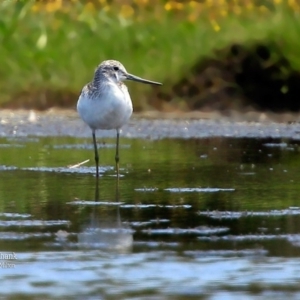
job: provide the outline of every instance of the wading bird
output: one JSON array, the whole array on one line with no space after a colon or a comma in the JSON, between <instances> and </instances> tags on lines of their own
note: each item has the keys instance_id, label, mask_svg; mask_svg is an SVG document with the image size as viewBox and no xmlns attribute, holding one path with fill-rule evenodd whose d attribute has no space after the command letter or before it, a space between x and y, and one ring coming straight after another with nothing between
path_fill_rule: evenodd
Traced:
<instances>
[{"instance_id":1,"label":"wading bird","mask_svg":"<svg viewBox=\"0 0 300 300\"><path fill-rule=\"evenodd\" d=\"M113 60L105 60L96 68L93 80L83 87L77 105L77 111L84 122L91 128L95 155L96 171L96 177L99 177L99 158L96 139L96 130L100 129L103 130L115 129L117 134L116 143L116 151L115 158L117 173L118 178L119 176L119 142L120 128L128 122L132 114L133 108L131 99L126 86L123 82L125 80L130 80L153 85L162 85L160 83L144 79L128 73L125 68L120 62Z\"/></svg>"}]
</instances>

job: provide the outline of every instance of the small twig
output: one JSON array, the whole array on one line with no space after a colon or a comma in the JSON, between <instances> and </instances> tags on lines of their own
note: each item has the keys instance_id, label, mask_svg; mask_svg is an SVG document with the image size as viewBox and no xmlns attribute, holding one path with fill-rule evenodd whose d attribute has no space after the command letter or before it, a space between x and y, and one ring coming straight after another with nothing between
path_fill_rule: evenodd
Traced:
<instances>
[{"instance_id":1,"label":"small twig","mask_svg":"<svg viewBox=\"0 0 300 300\"><path fill-rule=\"evenodd\" d=\"M67 167L71 169L72 168L76 168L90 161L88 160L90 159L86 160L77 164L69 166Z\"/></svg>"}]
</instances>

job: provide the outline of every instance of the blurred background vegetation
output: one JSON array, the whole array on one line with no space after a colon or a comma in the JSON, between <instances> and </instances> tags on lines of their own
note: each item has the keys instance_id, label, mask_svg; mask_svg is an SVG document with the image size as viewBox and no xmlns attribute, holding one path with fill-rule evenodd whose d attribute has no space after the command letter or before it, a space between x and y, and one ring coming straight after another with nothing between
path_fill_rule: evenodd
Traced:
<instances>
[{"instance_id":1,"label":"blurred background vegetation","mask_svg":"<svg viewBox=\"0 0 300 300\"><path fill-rule=\"evenodd\" d=\"M0 38L1 42L0 55L0 105L4 107L31 108L44 109L54 106L75 108L81 88L92 79L95 67L106 58L120 60L129 72L148 79L163 82L163 87L154 87L138 84L129 83L135 111L156 110L166 111L213 110L225 111L231 109L243 111L253 109L279 111L299 111L300 104L300 2L296 0L211 0L193 1L133 0L2 0L0 4Z\"/></svg>"}]
</instances>

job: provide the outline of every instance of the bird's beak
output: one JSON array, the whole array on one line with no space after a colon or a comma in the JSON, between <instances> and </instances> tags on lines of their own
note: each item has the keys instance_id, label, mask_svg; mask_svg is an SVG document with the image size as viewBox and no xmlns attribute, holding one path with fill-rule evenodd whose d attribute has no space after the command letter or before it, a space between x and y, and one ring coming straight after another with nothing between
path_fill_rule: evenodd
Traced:
<instances>
[{"instance_id":1,"label":"bird's beak","mask_svg":"<svg viewBox=\"0 0 300 300\"><path fill-rule=\"evenodd\" d=\"M136 81L139 82L147 84L158 85L162 85L161 83L153 81L147 80L131 74L128 73L124 76L126 76L126 80Z\"/></svg>"}]
</instances>

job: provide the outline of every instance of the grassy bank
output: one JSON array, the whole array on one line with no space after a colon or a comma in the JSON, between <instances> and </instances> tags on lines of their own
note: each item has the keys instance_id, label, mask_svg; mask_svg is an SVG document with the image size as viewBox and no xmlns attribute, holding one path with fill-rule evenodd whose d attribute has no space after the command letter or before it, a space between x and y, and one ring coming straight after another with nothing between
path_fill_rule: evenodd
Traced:
<instances>
[{"instance_id":1,"label":"grassy bank","mask_svg":"<svg viewBox=\"0 0 300 300\"><path fill-rule=\"evenodd\" d=\"M161 92L168 93L176 82L184 76L192 76L190 70L196 62L207 57L214 57L216 49L222 49L234 43L246 45L261 41L271 47L271 60L276 60L279 54L285 56L294 70L300 70L300 7L297 1L290 0L283 2L279 0L258 2L253 0L230 1L222 0L217 1L207 0L203 3L188 1L183 3L174 1L145 0L129 1L111 1L109 5L105 0L93 1L49 1L7 0L0 3L0 38L1 42L0 55L0 87L1 91L0 104L16 100L25 101L29 99L32 103L49 102L55 105L65 100L71 105L76 103L78 94L85 83L91 80L95 66L104 59L113 58L121 61L131 73L154 80L164 82ZM135 84L131 91L135 107L139 109L148 109L147 98L151 91L149 86Z\"/></svg>"}]
</instances>

